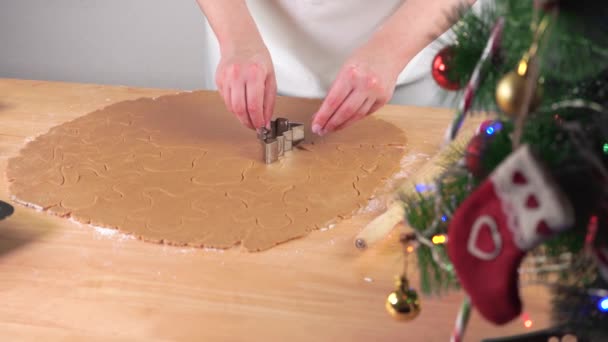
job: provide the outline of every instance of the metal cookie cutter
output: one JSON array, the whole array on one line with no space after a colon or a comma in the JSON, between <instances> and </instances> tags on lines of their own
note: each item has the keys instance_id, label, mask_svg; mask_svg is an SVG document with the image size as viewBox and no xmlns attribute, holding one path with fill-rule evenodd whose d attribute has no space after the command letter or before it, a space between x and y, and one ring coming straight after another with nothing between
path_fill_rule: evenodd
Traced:
<instances>
[{"instance_id":1,"label":"metal cookie cutter","mask_svg":"<svg viewBox=\"0 0 608 342\"><path fill-rule=\"evenodd\" d=\"M258 138L262 142L263 159L266 164L269 164L279 160L279 158L283 156L286 151L290 151L299 143L304 140L304 126L299 123L291 123L285 118L278 118L271 121L270 129L263 128L258 131Z\"/></svg>"}]
</instances>

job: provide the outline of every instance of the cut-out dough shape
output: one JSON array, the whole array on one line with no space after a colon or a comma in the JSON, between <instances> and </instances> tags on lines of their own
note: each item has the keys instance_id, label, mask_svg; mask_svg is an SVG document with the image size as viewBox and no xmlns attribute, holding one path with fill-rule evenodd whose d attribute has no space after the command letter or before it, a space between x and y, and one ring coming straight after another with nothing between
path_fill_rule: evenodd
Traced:
<instances>
[{"instance_id":1,"label":"cut-out dough shape","mask_svg":"<svg viewBox=\"0 0 608 342\"><path fill-rule=\"evenodd\" d=\"M227 113L219 96L209 92L195 92L166 96L155 99L142 99L115 104L54 128L28 144L18 155L9 161L7 172L11 193L19 202L32 204L54 214L71 218L83 223L117 229L149 241L201 247L227 248L241 243L249 251L264 250L282 242L304 236L309 232L346 216L366 204L375 189L398 170L400 160L404 153L405 137L402 131L387 122L372 117L343 131L321 138L307 132L307 140L277 163L266 165L261 158L261 146L255 132L242 127L231 114ZM319 105L312 101L296 101L297 105L285 102L279 114L295 122L310 123L310 115Z\"/></svg>"}]
</instances>

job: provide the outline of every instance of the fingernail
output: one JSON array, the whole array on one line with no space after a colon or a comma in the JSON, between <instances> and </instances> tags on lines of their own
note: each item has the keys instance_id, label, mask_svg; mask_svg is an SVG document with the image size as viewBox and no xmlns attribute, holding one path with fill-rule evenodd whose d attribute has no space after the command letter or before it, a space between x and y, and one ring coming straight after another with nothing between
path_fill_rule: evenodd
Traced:
<instances>
[{"instance_id":1,"label":"fingernail","mask_svg":"<svg viewBox=\"0 0 608 342\"><path fill-rule=\"evenodd\" d=\"M322 135L321 128L321 126L317 124L314 124L312 127L312 132L319 135Z\"/></svg>"}]
</instances>

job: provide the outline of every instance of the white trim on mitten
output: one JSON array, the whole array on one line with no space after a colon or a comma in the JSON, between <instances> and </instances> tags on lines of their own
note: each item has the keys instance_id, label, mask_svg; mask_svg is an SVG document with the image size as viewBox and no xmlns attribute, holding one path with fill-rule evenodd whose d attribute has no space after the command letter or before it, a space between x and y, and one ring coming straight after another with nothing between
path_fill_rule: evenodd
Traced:
<instances>
[{"instance_id":1,"label":"white trim on mitten","mask_svg":"<svg viewBox=\"0 0 608 342\"><path fill-rule=\"evenodd\" d=\"M538 229L540 224L552 234L568 229L574 224L574 216L572 207L551 176L536 159L533 155L528 145L523 145L509 156L490 176L507 218L508 227L513 232L513 239L517 247L523 251L527 251L535 247L548 237Z\"/></svg>"}]
</instances>

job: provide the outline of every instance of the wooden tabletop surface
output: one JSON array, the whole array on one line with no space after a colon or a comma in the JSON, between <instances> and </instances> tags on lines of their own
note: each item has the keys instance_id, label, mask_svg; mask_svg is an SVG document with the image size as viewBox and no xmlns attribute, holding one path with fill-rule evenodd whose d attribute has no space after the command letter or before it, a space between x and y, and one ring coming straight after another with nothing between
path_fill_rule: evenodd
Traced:
<instances>
[{"instance_id":1,"label":"wooden tabletop surface","mask_svg":"<svg viewBox=\"0 0 608 342\"><path fill-rule=\"evenodd\" d=\"M214 251L166 246L143 242L113 231L82 226L14 204L15 213L0 223L0 339L7 341L23 340L98 341L118 340L175 341L448 341L462 296L459 292L436 298L423 298L421 315L413 322L394 322L383 309L386 296L392 289L393 277L401 270L402 259L395 233L364 252L354 249L353 238L373 216L363 213L329 230L314 232L308 236L259 253L248 253L238 248L224 251ZM55 82L0 79L0 173L4 174L6 163L28 140L46 132L49 128L110 104L124 100L170 94L177 91ZM375 115L402 127L408 138L408 152L413 160L404 171L413 176L437 150L445 128L451 117L449 110L387 106ZM491 326L474 313L465 340L478 341L482 338L508 335L526 332L521 319L503 327ZM524 288L525 309L537 329L548 325L548 294L541 288ZM0 199L9 202L6 180L3 175L0 179ZM277 112L287 103L298 99L279 98ZM418 284L414 269L412 282Z\"/></svg>"}]
</instances>

